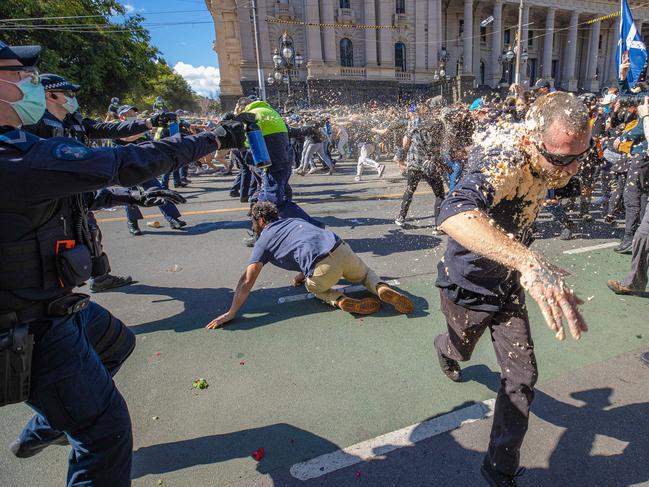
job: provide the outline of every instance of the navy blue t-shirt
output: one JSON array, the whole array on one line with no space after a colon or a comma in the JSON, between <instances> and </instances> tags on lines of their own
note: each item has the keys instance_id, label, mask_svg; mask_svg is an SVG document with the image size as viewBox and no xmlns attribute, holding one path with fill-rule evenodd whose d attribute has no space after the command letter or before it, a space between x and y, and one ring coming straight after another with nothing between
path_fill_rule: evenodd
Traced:
<instances>
[{"instance_id":1,"label":"navy blue t-shirt","mask_svg":"<svg viewBox=\"0 0 649 487\"><path fill-rule=\"evenodd\" d=\"M535 173L520 151L510 145L510 148L474 146L467 165L467 172L456 189L444 200L437 221L438 225L453 215L478 209L488 215L499 228L513 238L528 246L532 244L532 228L547 190L546 184ZM438 275L436 286L442 288L450 299L468 308L484 311L497 311L521 291L519 273L491 260L470 251L449 237L445 254L438 266Z\"/></svg>"},{"instance_id":2,"label":"navy blue t-shirt","mask_svg":"<svg viewBox=\"0 0 649 487\"><path fill-rule=\"evenodd\" d=\"M314 262L319 257L328 253L340 238L332 232L318 227L298 218L285 218L271 223L264 228L253 248L249 264L260 262L264 264L270 262L283 269L294 271L301 271L305 276L309 277L313 274L315 266Z\"/></svg>"}]
</instances>

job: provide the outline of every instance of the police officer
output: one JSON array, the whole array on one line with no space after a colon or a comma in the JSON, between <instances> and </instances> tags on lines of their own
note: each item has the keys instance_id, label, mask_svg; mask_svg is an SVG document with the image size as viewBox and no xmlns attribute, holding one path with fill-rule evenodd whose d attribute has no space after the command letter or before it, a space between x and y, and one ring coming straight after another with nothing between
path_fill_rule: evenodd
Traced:
<instances>
[{"instance_id":1,"label":"police officer","mask_svg":"<svg viewBox=\"0 0 649 487\"><path fill-rule=\"evenodd\" d=\"M322 223L310 217L305 211L292 201L292 191L289 181L292 171L288 130L280 114L274 110L264 101L248 98L240 98L234 113L247 113L255 116L256 122L262 131L272 164L269 168L262 170L262 184L258 200L259 202L270 201L278 207L280 218L300 218L320 227L323 227ZM245 243L250 246L250 241Z\"/></svg>"},{"instance_id":2,"label":"police officer","mask_svg":"<svg viewBox=\"0 0 649 487\"><path fill-rule=\"evenodd\" d=\"M91 119L81 117L78 110L79 106L76 95L81 86L72 83L57 74L41 74L41 83L45 90L47 110L39 122L24 128L42 138L61 137L72 137L83 143L88 143L88 139L109 138L138 134L147 131L151 122L142 121L138 123L120 124L99 123ZM111 275L109 262L106 254L103 250L101 239L101 231L92 211L88 210L88 221L93 244L91 250L93 257L93 270L89 283L92 292L101 292L131 284L133 280L130 276L124 277ZM84 198L84 203L91 201L96 210L103 206L94 196L88 195L90 199ZM131 198L123 198L128 204L137 205L137 201ZM115 198L112 194L111 199L114 203ZM105 192L101 194L106 196Z\"/></svg>"},{"instance_id":3,"label":"police officer","mask_svg":"<svg viewBox=\"0 0 649 487\"><path fill-rule=\"evenodd\" d=\"M40 52L39 46L9 46L0 41L0 180L3 186L0 196L0 224L4 230L0 236L0 362L9 373L0 381L0 405L25 401L38 413L21 434L22 456L36 453L55 440L61 442L60 431L64 432L73 449L67 479L68 485L125 486L130 484L132 440L131 423L126 405L101 359L117 369L130 352L134 343L116 340L121 346L95 352L89 341L90 330L98 327L110 332L106 340L114 340L115 333L128 336L126 327L102 307L89 301L88 296L71 291L90 277L91 257L86 244L88 236L80 194L113 185L134 186L148 178L176 168L186 161L196 159L220 148L240 147L244 139L243 127L237 122L223 122L213 131L185 138L176 138L111 149L91 149L74 140L57 138L44 140L20 128L39 121L46 107L44 91L35 68Z\"/></svg>"},{"instance_id":4,"label":"police officer","mask_svg":"<svg viewBox=\"0 0 649 487\"><path fill-rule=\"evenodd\" d=\"M179 230L186 226L186 222L180 218L180 212L173 202L168 202L158 207L163 216L167 221L172 229ZM130 204L125 206L128 228L130 233L135 236L142 235L138 223L143 217L138 205ZM128 105L123 105L117 110L121 121L130 121L135 120L139 111L136 106ZM140 143L151 139L150 135L147 131L146 133L123 139L121 138L114 141L115 145L124 145L130 143ZM157 178L152 178L138 185L141 189L148 190L154 188L165 190Z\"/></svg>"}]
</instances>

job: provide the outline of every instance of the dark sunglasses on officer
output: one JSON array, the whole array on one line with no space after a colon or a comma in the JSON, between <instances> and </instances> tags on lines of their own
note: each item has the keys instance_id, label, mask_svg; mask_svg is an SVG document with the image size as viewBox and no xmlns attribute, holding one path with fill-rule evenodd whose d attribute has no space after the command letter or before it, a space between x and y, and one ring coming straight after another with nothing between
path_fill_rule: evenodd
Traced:
<instances>
[{"instance_id":1,"label":"dark sunglasses on officer","mask_svg":"<svg viewBox=\"0 0 649 487\"><path fill-rule=\"evenodd\" d=\"M573 155L565 155L555 154L548 151L543 147L543 143L535 144L536 148L543 157L551 164L555 166L563 167L567 166L576 161L580 164L586 160L595 146L595 142L591 137L589 146L586 150L579 154Z\"/></svg>"}]
</instances>

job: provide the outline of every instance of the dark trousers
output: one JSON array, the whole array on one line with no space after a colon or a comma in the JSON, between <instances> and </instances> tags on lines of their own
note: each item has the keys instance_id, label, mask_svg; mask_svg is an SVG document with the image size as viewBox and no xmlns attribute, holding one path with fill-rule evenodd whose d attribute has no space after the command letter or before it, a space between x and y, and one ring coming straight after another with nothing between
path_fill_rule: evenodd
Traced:
<instances>
[{"instance_id":1,"label":"dark trousers","mask_svg":"<svg viewBox=\"0 0 649 487\"><path fill-rule=\"evenodd\" d=\"M324 228L323 224L309 216L304 210L292 201L292 189L288 183L291 173L291 166L273 171L263 171L261 188L258 199L259 202L268 201L273 203L278 207L280 218L300 218L312 224Z\"/></svg>"},{"instance_id":2,"label":"dark trousers","mask_svg":"<svg viewBox=\"0 0 649 487\"><path fill-rule=\"evenodd\" d=\"M181 215L176 205L172 203L166 203L158 207L164 218L168 221L179 218ZM143 218L142 214L139 207L135 205L125 205L125 209L128 221L132 223L137 223L137 221ZM144 189L155 188L162 188L162 184L157 179L153 178L140 184L139 187Z\"/></svg>"},{"instance_id":3,"label":"dark trousers","mask_svg":"<svg viewBox=\"0 0 649 487\"><path fill-rule=\"evenodd\" d=\"M435 197L435 203L433 209L433 216L437 218L444 196L444 191L443 182L440 176L436 174L428 174L423 172L408 170L406 174L406 187L403 196L399 218L405 220L413 197L419 183L422 179L426 181L433 190Z\"/></svg>"},{"instance_id":4,"label":"dark trousers","mask_svg":"<svg viewBox=\"0 0 649 487\"><path fill-rule=\"evenodd\" d=\"M174 185L177 186L181 181L187 177L188 173L188 163L177 170L172 172L166 173L161 176L161 183L164 188L169 188L169 182L170 176L172 180Z\"/></svg>"},{"instance_id":5,"label":"dark trousers","mask_svg":"<svg viewBox=\"0 0 649 487\"><path fill-rule=\"evenodd\" d=\"M643 219L635 234L633 241L631 270L621 282L623 286L638 290L646 290L648 281L649 263L649 210L645 209Z\"/></svg>"},{"instance_id":6,"label":"dark trousers","mask_svg":"<svg viewBox=\"0 0 649 487\"><path fill-rule=\"evenodd\" d=\"M610 187L611 191L608 206L607 215L616 215L623 210L624 201L623 201L627 175L627 173L611 172Z\"/></svg>"},{"instance_id":7,"label":"dark trousers","mask_svg":"<svg viewBox=\"0 0 649 487\"><path fill-rule=\"evenodd\" d=\"M537 378L537 369L527 312L524 301L525 295L521 292L516 303L512 303L500 311L495 312L477 311L466 308L452 302L441 289L441 309L447 320L448 333L438 336L435 340L435 347L446 357L459 361L469 360L476 344L486 329L489 328L492 342L501 371L501 384L497 396L488 453L489 459L498 471L511 475L515 473L519 466L520 449L528 426L529 409L534 396L534 388Z\"/></svg>"},{"instance_id":8,"label":"dark trousers","mask_svg":"<svg viewBox=\"0 0 649 487\"><path fill-rule=\"evenodd\" d=\"M36 337L32 366L32 387L28 403L37 413L28 423L20 434L21 442L47 442L66 433L72 449L69 457L68 486L84 485L121 487L130 485L132 450L132 438L131 423L126 403L113 382L112 377L135 347L135 336L123 324L98 304L91 302L85 310L63 318L53 319L49 322L37 322L30 326Z\"/></svg>"},{"instance_id":9,"label":"dark trousers","mask_svg":"<svg viewBox=\"0 0 649 487\"><path fill-rule=\"evenodd\" d=\"M640 174L639 169L640 159L633 158L629 170L626 185L624 191L625 221L625 230L623 240L625 242L631 242L641 220L646 202L646 195L644 195L640 186Z\"/></svg>"}]
</instances>

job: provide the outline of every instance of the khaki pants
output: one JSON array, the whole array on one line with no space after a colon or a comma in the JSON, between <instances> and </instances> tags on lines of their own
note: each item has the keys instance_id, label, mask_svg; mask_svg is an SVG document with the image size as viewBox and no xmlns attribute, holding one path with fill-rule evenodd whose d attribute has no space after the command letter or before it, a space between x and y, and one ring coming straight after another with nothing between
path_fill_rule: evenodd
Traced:
<instances>
[{"instance_id":1,"label":"khaki pants","mask_svg":"<svg viewBox=\"0 0 649 487\"><path fill-rule=\"evenodd\" d=\"M335 251L318 263L312 276L306 279L306 288L319 299L335 307L338 299L343 296L342 292L330 289L342 278L355 283L362 282L369 291L377 295L377 286L383 282L353 251L345 241Z\"/></svg>"}]
</instances>

